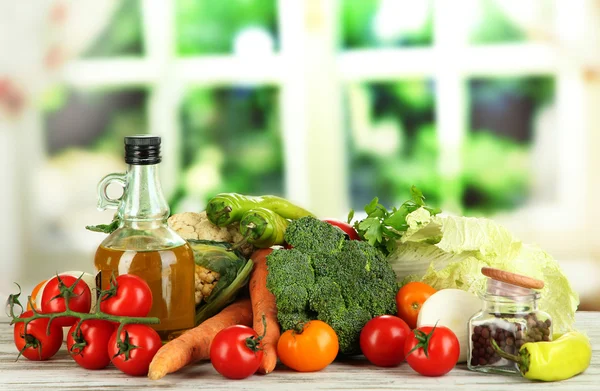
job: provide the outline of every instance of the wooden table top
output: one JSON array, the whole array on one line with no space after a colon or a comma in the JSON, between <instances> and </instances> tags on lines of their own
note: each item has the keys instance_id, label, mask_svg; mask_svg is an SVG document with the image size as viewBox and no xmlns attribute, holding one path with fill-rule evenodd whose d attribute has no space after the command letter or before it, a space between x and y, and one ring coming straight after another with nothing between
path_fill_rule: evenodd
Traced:
<instances>
[{"instance_id":1,"label":"wooden table top","mask_svg":"<svg viewBox=\"0 0 600 391\"><path fill-rule=\"evenodd\" d=\"M517 376L475 373L467 370L466 365L459 365L448 374L438 378L429 378L418 375L405 363L395 368L378 368L361 359L334 363L324 370L316 373L297 373L280 366L272 373L266 376L256 375L243 380L228 380L216 373L209 361L193 365L157 381L152 381L144 377L130 377L111 366L103 370L96 371L86 370L78 366L68 355L64 345L54 358L45 362L35 362L21 358L15 362L17 351L14 345L12 328L5 317L0 322L0 390L7 390L119 390L239 390L400 390L476 390L480 391L495 390L503 391L512 390L600 390L600 312L579 312L576 327L590 336L593 349L591 366L582 374L566 381L554 383L532 382Z\"/></svg>"}]
</instances>

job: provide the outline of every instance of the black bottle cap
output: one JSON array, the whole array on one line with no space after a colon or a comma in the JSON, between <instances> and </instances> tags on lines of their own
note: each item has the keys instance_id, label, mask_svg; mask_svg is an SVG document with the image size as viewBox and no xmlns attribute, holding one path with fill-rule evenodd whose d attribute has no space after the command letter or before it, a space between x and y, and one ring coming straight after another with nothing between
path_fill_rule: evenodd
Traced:
<instances>
[{"instance_id":1,"label":"black bottle cap","mask_svg":"<svg viewBox=\"0 0 600 391\"><path fill-rule=\"evenodd\" d=\"M146 165L157 164L161 162L160 150L161 140L160 136L144 135L135 135L131 136L124 137L125 151L125 161L127 164L138 165Z\"/></svg>"}]
</instances>

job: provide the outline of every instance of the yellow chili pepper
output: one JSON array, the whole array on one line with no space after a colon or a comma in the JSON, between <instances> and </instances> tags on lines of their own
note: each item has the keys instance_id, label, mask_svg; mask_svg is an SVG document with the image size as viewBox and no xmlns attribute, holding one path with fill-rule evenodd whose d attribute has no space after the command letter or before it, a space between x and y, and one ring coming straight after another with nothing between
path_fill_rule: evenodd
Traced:
<instances>
[{"instance_id":1,"label":"yellow chili pepper","mask_svg":"<svg viewBox=\"0 0 600 391\"><path fill-rule=\"evenodd\" d=\"M550 381L558 381L570 378L586 370L590 364L592 351L588 337L578 332L569 332L550 342L531 342L523 344L519 351L518 355L509 354L505 352L492 340L492 346L498 355L517 363L521 373L525 378L533 380Z\"/></svg>"}]
</instances>

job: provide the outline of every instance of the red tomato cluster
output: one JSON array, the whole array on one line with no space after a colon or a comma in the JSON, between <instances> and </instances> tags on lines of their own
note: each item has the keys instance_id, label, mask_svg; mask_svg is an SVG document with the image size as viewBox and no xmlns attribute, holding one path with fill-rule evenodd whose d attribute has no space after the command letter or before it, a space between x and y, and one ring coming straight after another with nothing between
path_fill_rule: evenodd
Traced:
<instances>
[{"instance_id":1,"label":"red tomato cluster","mask_svg":"<svg viewBox=\"0 0 600 391\"><path fill-rule=\"evenodd\" d=\"M398 293L396 299L398 310L398 316L387 315L375 317L366 324L361 331L360 340L361 349L366 358L374 365L385 367L397 366L405 360L412 369L425 376L441 376L453 369L458 361L460 350L459 342L456 336L449 328L441 326L428 326L415 329L418 315L422 305L436 290L428 285L418 282L405 284Z\"/></svg>"},{"instance_id":2,"label":"red tomato cluster","mask_svg":"<svg viewBox=\"0 0 600 391\"><path fill-rule=\"evenodd\" d=\"M161 338L154 329L147 325L137 324L128 324L123 327L118 341L117 339L118 323L106 320L90 319L80 321L77 317L61 316L53 320L47 333L49 319L45 318L34 319L28 323L26 333L24 322L15 323L14 334L15 345L22 355L31 360L47 360L57 353L63 342L63 326L70 326L67 337L67 349L72 358L82 367L88 369L102 369L112 363L124 373L135 376L147 374L150 362L162 344ZM127 274L116 277L116 293L110 297L103 297L99 308L106 314L116 316L143 317L147 316L152 305L152 294L147 282L134 275ZM70 289L68 306L71 311L82 313L89 313L91 308L91 289L85 282L69 275L56 276L49 281L43 292L40 312L46 314L66 311L66 304L63 295L65 289ZM26 311L19 317L24 318L34 315L32 311Z\"/></svg>"}]
</instances>

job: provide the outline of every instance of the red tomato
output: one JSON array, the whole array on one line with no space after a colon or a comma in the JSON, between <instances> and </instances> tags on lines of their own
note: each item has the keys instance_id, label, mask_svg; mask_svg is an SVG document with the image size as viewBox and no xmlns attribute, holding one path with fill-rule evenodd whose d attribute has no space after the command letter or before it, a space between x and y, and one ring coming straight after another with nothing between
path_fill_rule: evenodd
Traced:
<instances>
[{"instance_id":1,"label":"red tomato","mask_svg":"<svg viewBox=\"0 0 600 391\"><path fill-rule=\"evenodd\" d=\"M67 345L68 351L72 358L82 367L88 369L101 369L106 367L110 362L110 357L108 353L108 342L116 327L113 323L101 320L91 319L83 322L76 336L75 333L78 323L74 324L70 329L67 338ZM85 346L75 346L80 343Z\"/></svg>"},{"instance_id":2,"label":"red tomato","mask_svg":"<svg viewBox=\"0 0 600 391\"><path fill-rule=\"evenodd\" d=\"M401 319L395 316L387 315L372 318L363 328L360 335L360 344L362 352L365 356L372 364L383 367L391 367L399 365L405 359L404 348L406 339L412 337L411 331L407 324Z\"/></svg>"},{"instance_id":3,"label":"red tomato","mask_svg":"<svg viewBox=\"0 0 600 391\"><path fill-rule=\"evenodd\" d=\"M241 325L234 325L221 330L215 337L210 346L210 357L213 367L222 375L231 379L242 379L252 375L256 372L263 357L263 353L258 336L252 328Z\"/></svg>"},{"instance_id":4,"label":"red tomato","mask_svg":"<svg viewBox=\"0 0 600 391\"><path fill-rule=\"evenodd\" d=\"M114 331L109 340L108 345L108 353L111 358L111 362L124 373L134 376L140 376L147 375L151 360L162 345L161 339L157 332L149 326L138 324L129 324L124 326L121 332L120 339L122 347L120 348L117 343L117 335L118 329ZM129 357L126 357L128 353Z\"/></svg>"},{"instance_id":5,"label":"red tomato","mask_svg":"<svg viewBox=\"0 0 600 391\"><path fill-rule=\"evenodd\" d=\"M417 372L426 376L440 376L445 374L454 368L459 358L460 351L459 342L456 336L451 330L446 327L440 326L425 326L414 330L413 338L407 338L404 348L407 363ZM426 354L424 349L428 349Z\"/></svg>"},{"instance_id":6,"label":"red tomato","mask_svg":"<svg viewBox=\"0 0 600 391\"><path fill-rule=\"evenodd\" d=\"M116 292L111 296L104 296L100 304L100 309L104 312L111 315L137 317L144 317L148 315L152 306L152 293L147 283L141 278L132 274L124 274L116 277Z\"/></svg>"},{"instance_id":7,"label":"red tomato","mask_svg":"<svg viewBox=\"0 0 600 391\"><path fill-rule=\"evenodd\" d=\"M27 332L25 335L23 322L16 323L14 327L14 341L16 346L20 353L28 359L36 361L45 360L55 355L62 345L63 337L63 328L56 322L58 319L53 320L50 326L50 333L47 335L47 330L49 319L45 318L39 318L29 322L27 326ZM20 315L20 318L25 318L33 316L33 311L26 311Z\"/></svg>"},{"instance_id":8,"label":"red tomato","mask_svg":"<svg viewBox=\"0 0 600 391\"><path fill-rule=\"evenodd\" d=\"M396 296L396 302L398 310L398 316L404 320L412 330L416 327L419 312L424 302L432 295L437 292L433 287L421 282L411 282L404 285L399 291Z\"/></svg>"},{"instance_id":9,"label":"red tomato","mask_svg":"<svg viewBox=\"0 0 600 391\"><path fill-rule=\"evenodd\" d=\"M70 275L60 275L49 280L43 291L41 307L43 313L51 313L62 312L66 310L65 299L60 296L61 292L61 284L63 290L72 287L78 279ZM91 290L83 280L79 280L72 290L71 296L69 299L69 309L76 312L89 313L91 306ZM77 322L77 317L62 317L56 318L53 322L62 326L70 326Z\"/></svg>"},{"instance_id":10,"label":"red tomato","mask_svg":"<svg viewBox=\"0 0 600 391\"><path fill-rule=\"evenodd\" d=\"M345 222L335 219L324 219L322 220L326 222L341 229L351 240L360 240L360 238L353 226Z\"/></svg>"}]
</instances>

